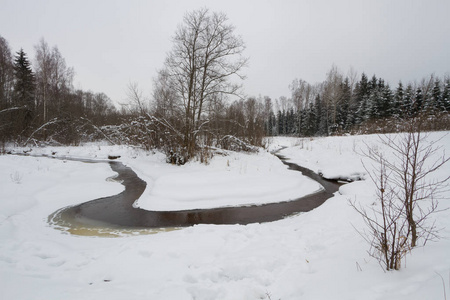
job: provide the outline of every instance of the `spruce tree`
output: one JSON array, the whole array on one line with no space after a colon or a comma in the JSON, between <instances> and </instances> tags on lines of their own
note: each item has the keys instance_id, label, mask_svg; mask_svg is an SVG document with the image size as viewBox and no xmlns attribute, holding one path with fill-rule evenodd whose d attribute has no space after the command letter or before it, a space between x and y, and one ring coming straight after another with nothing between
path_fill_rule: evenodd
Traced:
<instances>
[{"instance_id":1,"label":"spruce tree","mask_svg":"<svg viewBox=\"0 0 450 300\"><path fill-rule=\"evenodd\" d=\"M444 108L444 104L442 100L441 89L439 80L436 80L432 91L432 95L430 103L431 105L430 110L434 112L435 111L442 111L446 108Z\"/></svg>"},{"instance_id":2,"label":"spruce tree","mask_svg":"<svg viewBox=\"0 0 450 300\"><path fill-rule=\"evenodd\" d=\"M328 106L327 106L319 95L317 95L316 100L317 109L318 125L318 135L323 136L328 136L329 134L329 125L328 110Z\"/></svg>"},{"instance_id":3,"label":"spruce tree","mask_svg":"<svg viewBox=\"0 0 450 300\"><path fill-rule=\"evenodd\" d=\"M35 77L33 72L29 60L22 48L20 51L16 53L13 69L14 68L15 83L14 86L14 99L15 105L20 106L26 106L29 110L34 111L34 103L35 81Z\"/></svg>"},{"instance_id":4,"label":"spruce tree","mask_svg":"<svg viewBox=\"0 0 450 300\"><path fill-rule=\"evenodd\" d=\"M296 124L295 119L296 119L295 115L294 110L293 108L290 108L287 114L287 133L289 134L293 134L298 133L296 130Z\"/></svg>"},{"instance_id":5,"label":"spruce tree","mask_svg":"<svg viewBox=\"0 0 450 300\"><path fill-rule=\"evenodd\" d=\"M402 116L402 110L401 112L403 102L404 100L404 92L402 82L399 82L398 86L395 92L394 97L392 108L392 115L397 118L398 117Z\"/></svg>"},{"instance_id":6,"label":"spruce tree","mask_svg":"<svg viewBox=\"0 0 450 300\"><path fill-rule=\"evenodd\" d=\"M365 109L366 120L369 119L376 119L380 117L380 109L381 103L380 99L381 99L378 89L378 87L374 87L371 91L369 96L367 102Z\"/></svg>"},{"instance_id":7,"label":"spruce tree","mask_svg":"<svg viewBox=\"0 0 450 300\"><path fill-rule=\"evenodd\" d=\"M412 113L413 117L415 117L419 115L422 112L424 104L424 98L423 93L421 88L420 87L416 89L414 103L413 102Z\"/></svg>"},{"instance_id":8,"label":"spruce tree","mask_svg":"<svg viewBox=\"0 0 450 300\"><path fill-rule=\"evenodd\" d=\"M369 84L367 75L366 75L363 73L362 73L360 82L359 83L359 91L358 96L362 99L363 96L368 95L369 89Z\"/></svg>"},{"instance_id":9,"label":"spruce tree","mask_svg":"<svg viewBox=\"0 0 450 300\"><path fill-rule=\"evenodd\" d=\"M308 113L308 118L307 135L310 136L314 136L316 133L316 128L317 118L316 111L312 102L309 104Z\"/></svg>"},{"instance_id":10,"label":"spruce tree","mask_svg":"<svg viewBox=\"0 0 450 300\"><path fill-rule=\"evenodd\" d=\"M370 93L373 90L377 89L378 85L378 80L376 76L374 75L373 74L372 78L368 84L368 91L366 92Z\"/></svg>"},{"instance_id":11,"label":"spruce tree","mask_svg":"<svg viewBox=\"0 0 450 300\"><path fill-rule=\"evenodd\" d=\"M350 109L351 91L350 85L348 77L347 77L341 85L341 98L338 104L336 122L341 129L345 131L347 130L348 126L347 121L349 109Z\"/></svg>"},{"instance_id":12,"label":"spruce tree","mask_svg":"<svg viewBox=\"0 0 450 300\"><path fill-rule=\"evenodd\" d=\"M318 93L315 99L314 106L315 117L314 132L315 135L322 135L321 131L320 130L321 120L322 114L322 110L320 96Z\"/></svg>"},{"instance_id":13,"label":"spruce tree","mask_svg":"<svg viewBox=\"0 0 450 300\"><path fill-rule=\"evenodd\" d=\"M306 109L304 109L299 112L301 120L300 132L300 136L308 136L308 130L309 116Z\"/></svg>"},{"instance_id":14,"label":"spruce tree","mask_svg":"<svg viewBox=\"0 0 450 300\"><path fill-rule=\"evenodd\" d=\"M408 84L404 94L403 102L401 105L401 117L404 119L406 119L412 116L413 98L413 89L411 84Z\"/></svg>"},{"instance_id":15,"label":"spruce tree","mask_svg":"<svg viewBox=\"0 0 450 300\"><path fill-rule=\"evenodd\" d=\"M357 84L355 88L355 101L353 105L354 105L354 124L358 125L362 123L366 118L366 111L367 101L369 96L370 90L370 85L368 81L368 77L363 73L362 72L361 79Z\"/></svg>"},{"instance_id":16,"label":"spruce tree","mask_svg":"<svg viewBox=\"0 0 450 300\"><path fill-rule=\"evenodd\" d=\"M380 109L382 118L388 118L392 116L394 112L393 103L393 95L391 90L389 84L387 84L383 86L381 93L381 107Z\"/></svg>"}]
</instances>

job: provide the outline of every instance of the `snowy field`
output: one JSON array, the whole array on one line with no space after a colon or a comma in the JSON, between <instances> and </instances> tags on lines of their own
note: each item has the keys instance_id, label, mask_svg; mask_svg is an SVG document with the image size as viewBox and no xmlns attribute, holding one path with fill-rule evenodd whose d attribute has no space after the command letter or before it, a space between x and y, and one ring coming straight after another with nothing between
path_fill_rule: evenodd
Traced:
<instances>
[{"instance_id":1,"label":"snowy field","mask_svg":"<svg viewBox=\"0 0 450 300\"><path fill-rule=\"evenodd\" d=\"M366 206L374 202L374 187L368 180L354 182L341 187L340 192L313 211L270 223L245 225L202 225L156 234L130 234L117 238L76 236L61 232L48 225L48 216L59 208L118 193L124 189L120 184L106 179L115 175L107 164L6 155L0 158L0 299L282 299L444 299L444 287L439 274L444 277L447 298L450 292L450 209L435 215L437 226L443 228L440 240L415 249L407 257L400 271L385 273L376 261L367 254L368 246L353 227L362 228L362 219L348 204L348 200L354 200ZM161 153L148 154L132 148L90 144L83 147L60 147L33 149L32 153L87 158L103 159L110 155L121 155L120 160L131 167L149 185L136 205L145 209L167 210L240 205L288 200L319 190L320 186L296 172L288 170L278 159L263 151L255 155L230 153L226 156L216 156L207 167L196 162L179 167L165 164ZM376 135L306 139L286 138L270 138L269 150L286 147L281 153L292 161L320 173L329 178L367 178L362 162L370 169L370 163L360 156L366 144L384 151ZM437 179L447 177L450 165L435 173ZM450 153L450 137L446 136L439 143ZM448 193L439 208L450 208ZM446 133L432 133L429 140L437 140Z\"/></svg>"}]
</instances>

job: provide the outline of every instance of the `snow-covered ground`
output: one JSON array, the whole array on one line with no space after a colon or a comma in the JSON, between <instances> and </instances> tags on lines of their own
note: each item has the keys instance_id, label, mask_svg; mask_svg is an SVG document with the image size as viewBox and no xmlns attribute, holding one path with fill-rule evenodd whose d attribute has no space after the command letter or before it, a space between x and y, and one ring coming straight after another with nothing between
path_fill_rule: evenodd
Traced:
<instances>
[{"instance_id":1,"label":"snow-covered ground","mask_svg":"<svg viewBox=\"0 0 450 300\"><path fill-rule=\"evenodd\" d=\"M158 211L186 210L191 209L249 205L293 200L305 195L311 194L324 189L321 185L297 172L293 172L276 157L266 151L262 150L255 154L237 153L229 151L224 151L214 157L207 165L194 161L182 166L166 164L164 154L158 153L151 155L141 150L124 146L112 146L88 144L83 147L62 147L36 148L29 152L28 149L15 149L15 152L26 152L33 155L43 155L62 158L67 157L96 159L104 162L110 156L121 156L119 160L133 169L141 179L147 182L147 187L143 195L134 205L143 209ZM25 161L32 161L37 158L21 158ZM46 158L40 158L41 164Z\"/></svg>"},{"instance_id":2,"label":"snow-covered ground","mask_svg":"<svg viewBox=\"0 0 450 300\"><path fill-rule=\"evenodd\" d=\"M0 158L0 299L278 299L444 299L444 288L439 273L444 277L447 295L450 289L450 210L434 215L443 239L413 250L400 271L385 273L375 260L366 253L368 246L353 227L362 228L362 219L348 204L349 198L369 206L374 200L373 185L367 181L353 182L342 187L339 193L315 210L270 223L245 225L202 225L149 235L128 235L118 238L75 236L56 230L47 223L48 215L62 207L117 193L124 188L119 184L105 179L115 175L107 164L93 164L44 158L6 155ZM247 204L291 199L319 189L315 183L286 168L276 158L262 152L257 155L231 153L227 156L216 156L207 167L195 162L180 167L166 165L161 153L149 154L131 148L100 145L86 145L80 148L72 147L33 149L32 153L42 153L104 159L109 154L122 156L121 161L133 168L149 185L137 205L147 209L172 209ZM270 151L282 146L290 147L280 152L292 161L334 178L367 177L360 158L363 142L383 150L375 135L307 139L271 138ZM450 153L450 138L446 135L439 143ZM448 176L448 164L435 175L440 178ZM440 208L450 207L448 193ZM438 139L444 133L433 133L429 139ZM370 170L370 163L364 162Z\"/></svg>"}]
</instances>

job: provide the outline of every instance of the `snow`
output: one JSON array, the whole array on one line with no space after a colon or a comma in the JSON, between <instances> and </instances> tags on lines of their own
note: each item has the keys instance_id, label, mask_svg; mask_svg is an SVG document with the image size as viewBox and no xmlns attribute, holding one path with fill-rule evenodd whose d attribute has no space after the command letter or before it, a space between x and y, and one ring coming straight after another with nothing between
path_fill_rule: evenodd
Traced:
<instances>
[{"instance_id":1,"label":"snow","mask_svg":"<svg viewBox=\"0 0 450 300\"><path fill-rule=\"evenodd\" d=\"M139 174L150 186L135 206L149 210L158 210L162 211L249 205L293 200L305 195L313 193L322 189L321 185L297 172L291 171L277 158L264 151L254 154L238 154L229 152L227 156L216 155L210 163L206 165L195 162L179 167L165 164L155 169L151 167L139 169ZM134 162L130 162L130 166L135 166Z\"/></svg>"},{"instance_id":2,"label":"snow","mask_svg":"<svg viewBox=\"0 0 450 300\"><path fill-rule=\"evenodd\" d=\"M35 148L30 153L37 155L47 155L53 157L71 157L81 159L89 159L106 160L109 155L122 157L118 160L133 168L140 178L147 182L147 187L144 193L133 206L148 210L162 211L187 210L191 209L251 205L259 205L269 203L293 200L319 191L324 188L319 184L297 172L292 171L277 158L267 152L262 150L255 154L237 153L229 151L215 156L207 165L194 161L182 166L171 165L164 162L166 158L160 153L150 155L140 150L122 146L110 146L89 144L84 147Z\"/></svg>"},{"instance_id":3,"label":"snow","mask_svg":"<svg viewBox=\"0 0 450 300\"><path fill-rule=\"evenodd\" d=\"M107 164L6 155L0 157L0 290L0 299L270 299L444 299L444 288L439 274L444 277L447 294L449 290L450 250L450 209L435 215L442 239L411 251L400 271L385 273L376 261L367 254L368 245L354 229L363 227L363 220L348 204L348 200L355 200L365 206L374 202L374 188L369 181L356 181L342 186L339 193L314 210L271 223L240 225L201 225L165 232L141 231L137 234L129 233L117 238L98 236L79 236L66 234L48 225L47 218L53 212L62 207L117 193L124 189L120 184L105 179L115 174ZM137 205L176 209L186 201L193 205L237 205L241 203L257 203L259 195L284 193L280 198L312 185L311 191L317 190L317 185L284 167L277 159L262 151L255 155L230 153L226 156L217 156L206 166L193 162L181 167L166 165L161 153L147 154L137 149L125 147L87 144L82 147L66 147L33 149L32 153L105 159L109 154L122 156L120 160L131 167L149 184ZM367 178L361 159L370 170L371 166L361 155L364 142L383 150L377 136L350 136L306 139L272 138L269 149L274 150L282 146L290 147L280 152L295 162L331 177L352 178L356 175ZM446 136L438 143L450 152L450 138ZM441 208L450 207L448 192L441 202ZM435 177L442 178L448 175L448 164ZM435 140L445 133L432 133L429 138ZM190 184L171 186L176 179ZM214 187L208 188L199 185L200 179ZM239 187L240 192L230 189L231 185ZM213 190L225 193L219 197ZM170 204L154 204L165 200Z\"/></svg>"},{"instance_id":4,"label":"snow","mask_svg":"<svg viewBox=\"0 0 450 300\"><path fill-rule=\"evenodd\" d=\"M293 147L280 151L280 154L287 156L293 162L299 164L316 172L322 174L323 177L330 179L357 180L364 177L366 173L361 160L364 157L361 157L362 152L366 147L365 143L370 145L371 141L377 138L376 134L371 136L353 136L343 137L336 143L330 144L328 138L316 138L304 139L301 145Z\"/></svg>"}]
</instances>

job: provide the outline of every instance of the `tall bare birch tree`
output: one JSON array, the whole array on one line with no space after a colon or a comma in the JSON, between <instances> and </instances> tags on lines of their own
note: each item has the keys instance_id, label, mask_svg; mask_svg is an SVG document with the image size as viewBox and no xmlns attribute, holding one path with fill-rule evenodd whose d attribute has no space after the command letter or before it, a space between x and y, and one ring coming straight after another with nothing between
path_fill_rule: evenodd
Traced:
<instances>
[{"instance_id":1,"label":"tall bare birch tree","mask_svg":"<svg viewBox=\"0 0 450 300\"><path fill-rule=\"evenodd\" d=\"M240 85L232 82L232 78L243 79L244 77L240 72L247 62L247 58L242 55L245 48L243 40L234 33L235 27L229 24L227 16L222 13L211 12L207 9L201 9L186 13L183 22L178 28L173 39L173 48L168 54L164 67L164 73L169 81L168 87L172 90L178 102L182 108L181 125L180 131L184 135L183 146L186 158L190 158L195 154L198 138L208 117L205 111L206 104L221 95L240 95Z\"/></svg>"}]
</instances>

